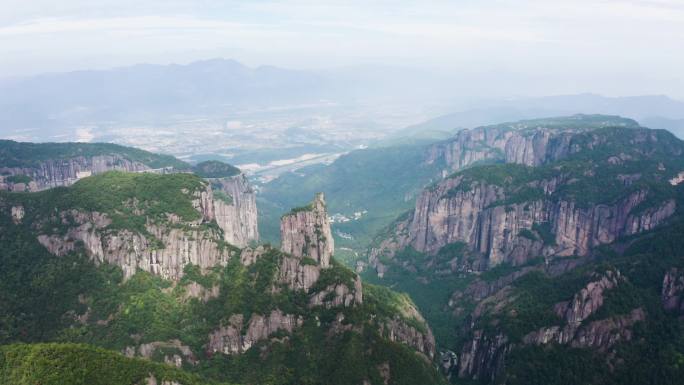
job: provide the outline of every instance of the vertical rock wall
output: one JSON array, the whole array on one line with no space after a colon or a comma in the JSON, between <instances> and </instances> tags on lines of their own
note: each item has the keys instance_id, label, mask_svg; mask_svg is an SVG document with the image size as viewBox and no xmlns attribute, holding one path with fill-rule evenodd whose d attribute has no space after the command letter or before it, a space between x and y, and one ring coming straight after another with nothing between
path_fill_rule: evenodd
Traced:
<instances>
[{"instance_id":1,"label":"vertical rock wall","mask_svg":"<svg viewBox=\"0 0 684 385\"><path fill-rule=\"evenodd\" d=\"M215 192L214 203L215 218L218 225L224 230L224 240L229 243L238 247L244 247L259 240L257 218L256 195L244 174L228 178L212 179L209 180Z\"/></svg>"},{"instance_id":2,"label":"vertical rock wall","mask_svg":"<svg viewBox=\"0 0 684 385\"><path fill-rule=\"evenodd\" d=\"M149 167L142 163L130 160L118 155L101 155L89 157L77 157L70 159L45 161L34 167L0 167L0 175L26 175L34 180L27 185L29 191L36 191L54 187L71 185L81 178L95 174L114 170L132 172L149 171ZM0 177L0 189L7 190L24 190L23 186L15 186L7 181L6 178Z\"/></svg>"},{"instance_id":3,"label":"vertical rock wall","mask_svg":"<svg viewBox=\"0 0 684 385\"><path fill-rule=\"evenodd\" d=\"M296 209L282 217L280 226L281 234L281 249L285 252L300 258L306 256L315 260L323 268L330 266L330 258L333 254L334 250L334 243L327 214L325 201L323 193L317 193L312 203L307 206L302 208Z\"/></svg>"}]
</instances>

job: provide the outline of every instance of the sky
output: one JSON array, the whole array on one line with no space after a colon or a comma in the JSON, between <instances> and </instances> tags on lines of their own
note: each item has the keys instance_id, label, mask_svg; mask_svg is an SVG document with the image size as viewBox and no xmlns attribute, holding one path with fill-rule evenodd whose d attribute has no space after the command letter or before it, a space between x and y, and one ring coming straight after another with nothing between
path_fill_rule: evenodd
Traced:
<instances>
[{"instance_id":1,"label":"sky","mask_svg":"<svg viewBox=\"0 0 684 385\"><path fill-rule=\"evenodd\" d=\"M684 0L457 0L445 1L381 0L313 1L115 0L0 0L0 77L26 76L44 72L107 68L142 63L183 63L215 57L231 58L252 66L271 65L299 69L312 69L361 66L403 66L462 76L491 77L503 83L510 77L533 84L552 82L556 87L538 92L573 92L591 91L617 95L632 94L666 94L684 99Z\"/></svg>"}]
</instances>

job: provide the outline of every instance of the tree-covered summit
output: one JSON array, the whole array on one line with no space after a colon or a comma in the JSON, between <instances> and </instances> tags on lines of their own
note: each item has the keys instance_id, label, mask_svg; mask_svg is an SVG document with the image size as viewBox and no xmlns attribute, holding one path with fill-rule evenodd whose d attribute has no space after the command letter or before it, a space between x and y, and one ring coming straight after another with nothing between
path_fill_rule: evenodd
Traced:
<instances>
[{"instance_id":1,"label":"tree-covered summit","mask_svg":"<svg viewBox=\"0 0 684 385\"><path fill-rule=\"evenodd\" d=\"M57 143L53 142L45 143L18 142L10 140L0 140L0 167L23 167L28 168L35 167L44 161L73 159L78 157L111 156L119 156L135 162L139 162L153 169L157 168L172 167L179 170L189 169L190 165L170 155L157 154L136 148L109 143Z\"/></svg>"},{"instance_id":2,"label":"tree-covered summit","mask_svg":"<svg viewBox=\"0 0 684 385\"><path fill-rule=\"evenodd\" d=\"M223 178L238 175L241 173L241 170L229 164L220 161L214 160L210 160L199 163L193 167L193 172L199 176L205 178Z\"/></svg>"}]
</instances>

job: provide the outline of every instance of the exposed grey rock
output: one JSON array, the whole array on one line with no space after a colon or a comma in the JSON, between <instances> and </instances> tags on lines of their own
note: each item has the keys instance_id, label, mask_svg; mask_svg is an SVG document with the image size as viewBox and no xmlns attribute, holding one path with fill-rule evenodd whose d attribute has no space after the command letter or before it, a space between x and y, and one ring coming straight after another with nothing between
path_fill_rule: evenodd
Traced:
<instances>
[{"instance_id":1,"label":"exposed grey rock","mask_svg":"<svg viewBox=\"0 0 684 385\"><path fill-rule=\"evenodd\" d=\"M561 175L549 179L531 182L529 187L541 190L547 196L516 204L504 204L506 198L503 188L482 182L460 187L461 176L447 178L436 186L424 190L417 199L415 208L408 218L395 224L391 235L370 251L369 264L377 269L382 269L379 256L393 257L396 252L410 246L416 250L433 255L446 245L456 242L467 243L471 252L479 253L481 258L465 263L460 260L461 268L479 270L490 268L504 262L520 266L532 257L542 256L547 257L576 255L585 256L596 246L613 242L618 238L650 230L662 223L674 213L676 206L675 200L667 200L644 210L633 210L646 200L647 190L636 191L618 202L581 207L574 202L548 198L559 186L576 182ZM586 128L571 124L566 127L544 127L542 123L532 121L483 127L460 131L451 139L433 145L429 150L428 163L444 162L447 166L446 174L463 169L481 161L492 161L537 166L564 159L583 150L590 150L607 143L608 137L590 126ZM629 132L633 143L655 143L659 139L653 130L638 128L635 122L605 121L607 125L618 125L635 128ZM520 237L521 230L529 234L534 224L548 226L553 242L545 237ZM618 175L618 179L625 185L631 185L643 177L640 173ZM632 159L632 155L621 153L609 157L608 163L620 164ZM681 150L673 148L672 155L677 156ZM593 176L593 170L587 170L585 176ZM577 115L578 123L584 117ZM678 183L676 177L670 183Z\"/></svg>"},{"instance_id":2,"label":"exposed grey rock","mask_svg":"<svg viewBox=\"0 0 684 385\"><path fill-rule=\"evenodd\" d=\"M217 223L224 230L224 240L229 243L238 247L244 247L259 240L257 220L256 193L252 188L244 174L239 175L227 178L209 179L213 189L220 191L231 199L228 201L214 198L214 210Z\"/></svg>"},{"instance_id":3,"label":"exposed grey rock","mask_svg":"<svg viewBox=\"0 0 684 385\"><path fill-rule=\"evenodd\" d=\"M640 308L632 310L629 314L617 316L591 322L578 330L571 343L572 347L592 348L596 348L602 352L619 342L632 340L633 334L632 327L635 323L646 320L646 313Z\"/></svg>"},{"instance_id":4,"label":"exposed grey rock","mask_svg":"<svg viewBox=\"0 0 684 385\"><path fill-rule=\"evenodd\" d=\"M434 145L430 150L429 163L443 159L450 171L457 171L480 161L493 160L535 166L548 162L562 159L582 149L579 145L572 144L571 138L578 132L578 128L558 129L551 129L543 127L514 127L501 125L495 126L480 127L470 130L460 130L453 139ZM595 145L599 143L590 143L587 145Z\"/></svg>"},{"instance_id":5,"label":"exposed grey rock","mask_svg":"<svg viewBox=\"0 0 684 385\"><path fill-rule=\"evenodd\" d=\"M259 257L263 254L265 250L263 246L259 246L255 248L246 247L241 251L240 257L241 263L245 266L249 266L256 262Z\"/></svg>"},{"instance_id":6,"label":"exposed grey rock","mask_svg":"<svg viewBox=\"0 0 684 385\"><path fill-rule=\"evenodd\" d=\"M574 347L596 348L603 351L619 341L625 341L632 338L631 325L646 318L642 309L635 309L628 314L608 318L587 323L583 323L603 305L606 291L613 289L619 285L624 279L618 271L607 271L601 275L597 275L569 300L555 304L553 308L563 326L548 326L523 336L522 343L541 345L550 343L567 344ZM509 285L498 288L502 283L517 279L521 274L511 274L499 282L493 282L489 287L483 283L477 284L459 293L458 299L466 299L464 293L487 296L480 299L463 331L471 335L457 356L457 365L447 365L453 374L457 372L460 378L493 380L503 370L506 355L513 347L504 333L487 333L480 328L470 330L477 325L476 320L485 314L495 315L501 312L514 296ZM535 267L526 270L531 271L540 269ZM553 270L547 266L546 270Z\"/></svg>"},{"instance_id":7,"label":"exposed grey rock","mask_svg":"<svg viewBox=\"0 0 684 385\"><path fill-rule=\"evenodd\" d=\"M554 307L554 311L557 315L565 320L569 325L577 325L586 319L600 308L603 304L606 291L617 287L621 280L623 279L619 271L613 271L609 270L597 279L589 283L576 294L571 301L557 303Z\"/></svg>"},{"instance_id":8,"label":"exposed grey rock","mask_svg":"<svg viewBox=\"0 0 684 385\"><path fill-rule=\"evenodd\" d=\"M504 368L505 358L506 354L510 351L510 345L506 336L502 334L498 334L494 336L489 336L481 330L474 330L471 337L463 347L459 356L458 367L458 377L476 380L486 380L489 382L493 381Z\"/></svg>"},{"instance_id":9,"label":"exposed grey rock","mask_svg":"<svg viewBox=\"0 0 684 385\"><path fill-rule=\"evenodd\" d=\"M545 327L526 335L523 339L523 343L540 345L549 343L568 344L574 347L593 348L604 351L620 341L629 341L632 337L631 326L637 322L645 320L646 314L641 308L633 309L629 314L613 316L608 318L594 321L588 323L584 322L603 305L605 298L605 292L618 286L623 279L619 272L608 271L604 274L588 284L574 296L572 300L558 303L554 307L554 312L565 321L565 326L557 326Z\"/></svg>"},{"instance_id":10,"label":"exposed grey rock","mask_svg":"<svg viewBox=\"0 0 684 385\"><path fill-rule=\"evenodd\" d=\"M591 322L585 325L581 325L577 324L573 325L545 327L530 333L523 338L523 342L527 344L534 344L539 345L551 343L568 344L573 347L594 348L604 352L618 342L631 340L633 333L630 327L637 322L645 320L646 316L645 312L640 308L632 310L629 314L616 316Z\"/></svg>"},{"instance_id":11,"label":"exposed grey rock","mask_svg":"<svg viewBox=\"0 0 684 385\"><path fill-rule=\"evenodd\" d=\"M543 199L506 205L494 205L505 199L503 188L479 182L466 189L451 193L461 182L461 178L451 178L442 182L433 189L424 190L417 200L413 215L402 224L396 226L395 235L382 243L379 249L371 253L371 258L381 254L392 256L398 250L410 246L419 251L434 254L449 243L460 242L467 244L469 249L482 255L483 261L476 269L490 268L504 262L519 266L533 257L542 255L548 257L578 255L587 255L593 247L613 242L620 237L636 234L653 229L675 213L676 205L673 199L667 200L656 206L637 212L632 210L646 199L647 191L639 190L612 205L600 204L587 207L580 207L571 201ZM542 236L533 239L521 235L521 231L534 232L534 224L546 224L554 240L554 244L544 244ZM554 190L553 181L543 187L548 190Z\"/></svg>"},{"instance_id":12,"label":"exposed grey rock","mask_svg":"<svg viewBox=\"0 0 684 385\"><path fill-rule=\"evenodd\" d=\"M664 275L661 297L663 304L663 306L666 310L675 312L679 314L684 314L684 270L676 268L672 268Z\"/></svg>"},{"instance_id":13,"label":"exposed grey rock","mask_svg":"<svg viewBox=\"0 0 684 385\"><path fill-rule=\"evenodd\" d=\"M243 353L260 341L268 339L270 336L281 330L290 333L296 328L303 324L303 318L292 315L283 314L281 310L274 310L267 316L253 313L247 325L247 329L243 335L244 323L244 318L242 314L232 315L228 322L229 324L214 331L209 335L209 342L207 346L208 353L216 353L218 352L229 355Z\"/></svg>"},{"instance_id":14,"label":"exposed grey rock","mask_svg":"<svg viewBox=\"0 0 684 385\"><path fill-rule=\"evenodd\" d=\"M177 354L165 355L164 358L165 362L170 365L178 367L181 367L184 362L195 365L199 362L195 355L188 345L183 345L180 340L174 339L175 340L163 341L157 341L138 345L137 348L134 346L129 346L124 349L122 353L128 357L133 357L137 356L149 359L152 357L157 350L162 349L165 351L176 350Z\"/></svg>"},{"instance_id":15,"label":"exposed grey rock","mask_svg":"<svg viewBox=\"0 0 684 385\"><path fill-rule=\"evenodd\" d=\"M351 288L344 284L331 285L323 290L313 294L310 299L309 306L323 306L327 308L340 307L350 307L362 304L363 300L362 289L362 285L360 277L357 274L354 284Z\"/></svg>"},{"instance_id":16,"label":"exposed grey rock","mask_svg":"<svg viewBox=\"0 0 684 385\"><path fill-rule=\"evenodd\" d=\"M403 319L398 317L379 323L380 334L392 341L399 342L409 346L425 355L431 360L435 357L435 340L430 328L426 326L426 331L421 331L410 325Z\"/></svg>"},{"instance_id":17,"label":"exposed grey rock","mask_svg":"<svg viewBox=\"0 0 684 385\"><path fill-rule=\"evenodd\" d=\"M281 234L281 249L285 252L297 257L302 257L307 256L314 259L321 267L325 268L330 265L330 258L334 252L334 243L326 210L324 195L323 193L317 193L312 203L305 208L297 210L283 216L281 220L280 230Z\"/></svg>"},{"instance_id":18,"label":"exposed grey rock","mask_svg":"<svg viewBox=\"0 0 684 385\"><path fill-rule=\"evenodd\" d=\"M27 175L34 180L27 185L19 184L12 185L5 181L0 184L0 189L8 189L14 191L36 191L59 186L68 186L80 179L88 176L114 170L133 172L150 171L149 167L142 163L135 162L118 155L101 155L90 157L77 157L70 159L56 159L43 162L34 167L0 167L0 174L11 175Z\"/></svg>"},{"instance_id":19,"label":"exposed grey rock","mask_svg":"<svg viewBox=\"0 0 684 385\"><path fill-rule=\"evenodd\" d=\"M40 234L37 240L53 254L62 255L73 251L80 242L87 255L97 263L110 263L122 268L125 279L129 278L139 269L161 276L167 279L177 280L182 277L184 268L188 263L198 265L203 271L218 265L225 264L231 256L230 250L223 248L220 242L221 235L213 230L200 227L200 223L213 220L213 203L210 189L195 193L193 204L203 217L199 220L182 223L186 226L175 226L179 220L173 216L169 216L169 223L156 224L148 221L146 228L149 236L129 230L111 231L106 228L112 221L105 215L97 212L87 213L74 210L60 214L65 222L68 216L77 226L69 228L66 234Z\"/></svg>"},{"instance_id":20,"label":"exposed grey rock","mask_svg":"<svg viewBox=\"0 0 684 385\"><path fill-rule=\"evenodd\" d=\"M12 219L15 224L20 224L25 214L25 212L23 206L13 206L11 209L11 213Z\"/></svg>"},{"instance_id":21,"label":"exposed grey rock","mask_svg":"<svg viewBox=\"0 0 684 385\"><path fill-rule=\"evenodd\" d=\"M206 288L200 284L196 282L192 282L185 286L185 294L184 298L188 299L191 298L196 298L205 303L211 299L219 296L220 292L220 288L218 285L214 285L210 288Z\"/></svg>"},{"instance_id":22,"label":"exposed grey rock","mask_svg":"<svg viewBox=\"0 0 684 385\"><path fill-rule=\"evenodd\" d=\"M284 255L281 261L278 278L279 283L286 284L291 290L301 290L308 291L317 281L320 275L321 267L317 265L307 264L302 263L302 259Z\"/></svg>"},{"instance_id":23,"label":"exposed grey rock","mask_svg":"<svg viewBox=\"0 0 684 385\"><path fill-rule=\"evenodd\" d=\"M440 357L439 366L441 373L447 377L450 380L454 374L458 375L458 355L454 352L450 350L445 351L440 353Z\"/></svg>"}]
</instances>

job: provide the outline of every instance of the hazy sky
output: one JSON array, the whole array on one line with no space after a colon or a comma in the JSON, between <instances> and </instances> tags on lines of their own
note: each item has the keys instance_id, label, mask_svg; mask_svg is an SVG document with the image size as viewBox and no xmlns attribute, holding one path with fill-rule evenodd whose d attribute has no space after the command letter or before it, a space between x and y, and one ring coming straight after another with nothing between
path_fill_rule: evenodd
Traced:
<instances>
[{"instance_id":1,"label":"hazy sky","mask_svg":"<svg viewBox=\"0 0 684 385\"><path fill-rule=\"evenodd\" d=\"M294 68L317 68L369 64L433 68L460 74L509 74L534 81L550 77L570 88L619 93L665 93L679 97L684 96L684 0L545 0L357 1L294 1L60 0L0 0L0 76L16 76L48 71L111 67L143 62L155 63L184 62L215 57L233 58L250 65L268 64ZM602 84L602 90L585 89L592 84Z\"/></svg>"}]
</instances>

